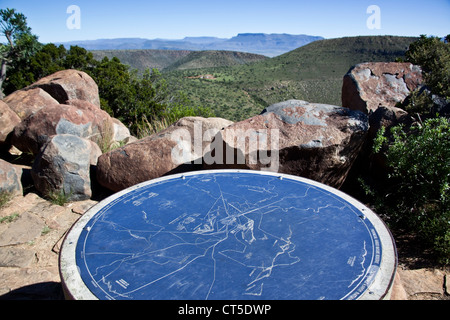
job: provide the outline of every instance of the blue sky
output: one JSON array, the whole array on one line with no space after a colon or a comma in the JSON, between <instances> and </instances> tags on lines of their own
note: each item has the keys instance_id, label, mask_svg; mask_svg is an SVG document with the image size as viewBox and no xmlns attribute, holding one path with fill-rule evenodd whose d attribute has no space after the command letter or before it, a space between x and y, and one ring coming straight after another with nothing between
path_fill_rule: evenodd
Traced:
<instances>
[{"instance_id":1,"label":"blue sky","mask_svg":"<svg viewBox=\"0 0 450 320\"><path fill-rule=\"evenodd\" d=\"M146 1L138 0L40 0L0 0L0 8L14 8L27 16L29 25L42 43L127 37L178 39L188 36L212 36L229 38L240 33L283 33L316 35L328 38L362 35L388 35L417 36L421 34L444 36L450 33L450 0L412 0L406 1L388 0L350 0L336 1L314 0L225 0L197 0L191 1L169 0ZM66 9L71 5L77 5L80 9L80 29L69 29L65 24L70 15ZM366 9L371 5L377 5L380 9L380 29L369 29L366 22L371 16Z\"/></svg>"}]
</instances>

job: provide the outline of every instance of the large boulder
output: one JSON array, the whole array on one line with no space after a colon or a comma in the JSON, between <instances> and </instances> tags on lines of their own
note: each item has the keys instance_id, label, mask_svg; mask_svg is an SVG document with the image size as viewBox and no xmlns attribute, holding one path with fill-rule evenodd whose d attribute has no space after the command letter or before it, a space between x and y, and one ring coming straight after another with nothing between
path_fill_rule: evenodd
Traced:
<instances>
[{"instance_id":1,"label":"large boulder","mask_svg":"<svg viewBox=\"0 0 450 320\"><path fill-rule=\"evenodd\" d=\"M71 134L97 142L101 139L107 128L112 126L112 119L107 113L89 102L80 100L70 100L65 104L51 105L43 108L25 119L16 127L12 136L12 142L15 147L24 152L31 152L35 154L39 153L40 149L48 140L51 136L59 134Z\"/></svg>"},{"instance_id":2,"label":"large boulder","mask_svg":"<svg viewBox=\"0 0 450 320\"><path fill-rule=\"evenodd\" d=\"M266 170L306 177L329 185L338 188L342 185L365 139L368 129L368 120L366 115L360 112L336 106L321 104L316 104L298 100L291 100L275 104L267 108L259 115L234 124L219 132L211 146L211 151L204 156L205 169L217 169L238 168L256 170Z\"/></svg>"},{"instance_id":3,"label":"large boulder","mask_svg":"<svg viewBox=\"0 0 450 320\"><path fill-rule=\"evenodd\" d=\"M342 91L342 106L354 110L358 110L367 114L377 109L380 105L388 107L395 107L397 103L402 103L408 96L410 92L418 88L423 82L421 68L410 63L380 63L371 62L359 64L351 68L344 77Z\"/></svg>"},{"instance_id":4,"label":"large boulder","mask_svg":"<svg viewBox=\"0 0 450 320\"><path fill-rule=\"evenodd\" d=\"M13 195L21 195L23 191L21 181L20 175L16 169L13 165L1 159L0 160L0 192L4 192Z\"/></svg>"},{"instance_id":5,"label":"large boulder","mask_svg":"<svg viewBox=\"0 0 450 320\"><path fill-rule=\"evenodd\" d=\"M41 109L47 106L54 105L59 105L59 102L55 100L52 96L42 89L38 87L36 88L27 88L20 90L14 92L9 95L3 100L20 118L22 120L35 113Z\"/></svg>"},{"instance_id":6,"label":"large boulder","mask_svg":"<svg viewBox=\"0 0 450 320\"><path fill-rule=\"evenodd\" d=\"M89 102L96 106L100 107L100 101L98 87L94 80L86 73L78 70L69 69L57 72L41 79L25 89L40 88L45 91L61 104L65 103L69 100L84 100Z\"/></svg>"},{"instance_id":7,"label":"large boulder","mask_svg":"<svg viewBox=\"0 0 450 320\"><path fill-rule=\"evenodd\" d=\"M103 186L113 191L119 191L142 182L173 173L194 170L201 167L201 161L204 153L211 140L218 131L233 123L224 119L216 118L188 117L180 120L161 132L137 141L102 155L99 159L97 167L97 180Z\"/></svg>"},{"instance_id":8,"label":"large boulder","mask_svg":"<svg viewBox=\"0 0 450 320\"><path fill-rule=\"evenodd\" d=\"M19 124L21 120L16 114L16 113L11 110L7 104L0 100L0 149L6 146L7 148L9 145L9 138L15 127Z\"/></svg>"},{"instance_id":9,"label":"large boulder","mask_svg":"<svg viewBox=\"0 0 450 320\"><path fill-rule=\"evenodd\" d=\"M362 178L371 184L387 187L391 183L387 179L390 169L388 165L387 152L388 148L386 144L382 145L380 150L376 153L373 150L374 142L380 130L384 127L384 136L388 141L392 141L393 137L391 129L396 126L401 125L408 129L415 123L415 119L408 114L405 110L395 107L380 106L369 115L369 129L367 138L349 174L344 188L346 192L363 197L365 192L361 187L359 180Z\"/></svg>"},{"instance_id":10,"label":"large boulder","mask_svg":"<svg viewBox=\"0 0 450 320\"><path fill-rule=\"evenodd\" d=\"M38 155L32 168L32 176L36 189L44 195L59 194L63 193L67 198L68 201L79 201L89 199L92 195L90 173L91 164L96 163L96 159L92 159L99 156L98 151L90 140L84 139L74 135L66 134L61 134L51 137L46 145L42 148L42 152Z\"/></svg>"}]
</instances>

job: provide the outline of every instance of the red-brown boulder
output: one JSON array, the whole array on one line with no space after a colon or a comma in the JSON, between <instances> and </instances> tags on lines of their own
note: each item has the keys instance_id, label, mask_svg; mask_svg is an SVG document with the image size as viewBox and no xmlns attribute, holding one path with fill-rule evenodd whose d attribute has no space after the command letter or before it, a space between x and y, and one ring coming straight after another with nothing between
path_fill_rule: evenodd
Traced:
<instances>
[{"instance_id":1,"label":"red-brown boulder","mask_svg":"<svg viewBox=\"0 0 450 320\"><path fill-rule=\"evenodd\" d=\"M66 103L66 101L75 99L87 101L100 108L100 103L98 87L94 80L86 73L78 70L69 69L57 72L41 79L30 86L27 89L38 87L50 94L55 100L62 104Z\"/></svg>"},{"instance_id":2,"label":"red-brown boulder","mask_svg":"<svg viewBox=\"0 0 450 320\"><path fill-rule=\"evenodd\" d=\"M225 119L215 118L188 117L179 120L168 128L160 132L104 154L99 158L97 168L97 180L103 186L115 192L122 190L142 182L163 176L168 174L201 169L201 163L204 152L214 136L218 131L233 123Z\"/></svg>"},{"instance_id":3,"label":"red-brown boulder","mask_svg":"<svg viewBox=\"0 0 450 320\"><path fill-rule=\"evenodd\" d=\"M13 131L15 127L19 124L21 120L16 114L16 113L11 110L7 104L0 100L0 148L4 147L9 145L8 141L10 135Z\"/></svg>"},{"instance_id":4,"label":"red-brown boulder","mask_svg":"<svg viewBox=\"0 0 450 320\"><path fill-rule=\"evenodd\" d=\"M306 177L329 185L338 188L343 184L349 171L361 148L368 130L368 120L366 115L360 112L336 106L321 104L316 104L298 100L291 100L272 105L264 110L262 114L234 124L219 132L211 146L211 152L205 155L203 159L206 169L237 169L266 170Z\"/></svg>"},{"instance_id":5,"label":"red-brown boulder","mask_svg":"<svg viewBox=\"0 0 450 320\"><path fill-rule=\"evenodd\" d=\"M414 65L410 63L380 63L371 62L359 64L351 68L344 77L342 91L342 106L354 110L358 110L367 114L377 109L380 105L388 107L395 107L397 103L403 102L408 95L422 83L422 73L420 67Z\"/></svg>"}]
</instances>

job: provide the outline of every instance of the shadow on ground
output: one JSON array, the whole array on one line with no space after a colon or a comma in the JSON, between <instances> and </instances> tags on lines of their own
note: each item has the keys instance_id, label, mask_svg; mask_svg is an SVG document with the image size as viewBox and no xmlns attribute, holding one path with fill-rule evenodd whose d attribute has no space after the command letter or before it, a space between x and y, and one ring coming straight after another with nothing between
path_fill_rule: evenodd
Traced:
<instances>
[{"instance_id":1,"label":"shadow on ground","mask_svg":"<svg viewBox=\"0 0 450 320\"><path fill-rule=\"evenodd\" d=\"M0 300L64 300L64 295L61 283L57 282L44 282L23 287L19 288L1 296L0 295Z\"/></svg>"}]
</instances>

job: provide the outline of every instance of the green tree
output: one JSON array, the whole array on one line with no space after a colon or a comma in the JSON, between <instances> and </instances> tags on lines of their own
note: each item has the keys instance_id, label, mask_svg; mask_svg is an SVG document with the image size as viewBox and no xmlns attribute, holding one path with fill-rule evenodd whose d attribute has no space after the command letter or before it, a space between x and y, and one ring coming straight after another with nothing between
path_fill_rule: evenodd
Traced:
<instances>
[{"instance_id":1,"label":"green tree","mask_svg":"<svg viewBox=\"0 0 450 320\"><path fill-rule=\"evenodd\" d=\"M30 59L30 63L28 67L28 72L33 73L33 78L31 82L34 82L48 75L52 74L56 72L64 69L64 62L66 55L66 50L62 44L58 47L53 44L47 44L40 50ZM18 74L21 70L17 70Z\"/></svg>"},{"instance_id":2,"label":"green tree","mask_svg":"<svg viewBox=\"0 0 450 320\"><path fill-rule=\"evenodd\" d=\"M0 76L0 98L4 98L3 85L7 77L8 68L9 68L11 64L22 64L27 63L32 55L38 50L40 45L37 40L37 37L31 34L31 30L27 25L26 17L22 13L18 13L13 9L0 9L0 29L1 35L5 37L8 43L4 44L0 44L0 57L1 61Z\"/></svg>"},{"instance_id":3,"label":"green tree","mask_svg":"<svg viewBox=\"0 0 450 320\"><path fill-rule=\"evenodd\" d=\"M129 107L128 97L133 93L130 87L131 77L127 66L122 64L118 58L115 57L110 60L106 56L101 62L97 63L95 68L91 72L90 74L96 82L99 88L99 93L101 101L101 105L102 109L108 112L112 116L116 117L127 125L131 124L127 115L127 111Z\"/></svg>"},{"instance_id":4,"label":"green tree","mask_svg":"<svg viewBox=\"0 0 450 320\"><path fill-rule=\"evenodd\" d=\"M407 228L417 233L422 240L428 242L438 254L440 261L446 264L450 263L450 120L442 117L427 120L421 125L414 127L406 134L402 127L393 128L393 141L390 146L387 153L388 162L392 172L389 177L390 186L389 190L384 190L384 201L380 203L382 212L387 212L394 223Z\"/></svg>"},{"instance_id":5,"label":"green tree","mask_svg":"<svg viewBox=\"0 0 450 320\"><path fill-rule=\"evenodd\" d=\"M95 67L96 63L92 53L83 48L76 46L71 46L69 50L67 51L63 65L65 69L73 69L82 70L86 72L90 71Z\"/></svg>"}]
</instances>

